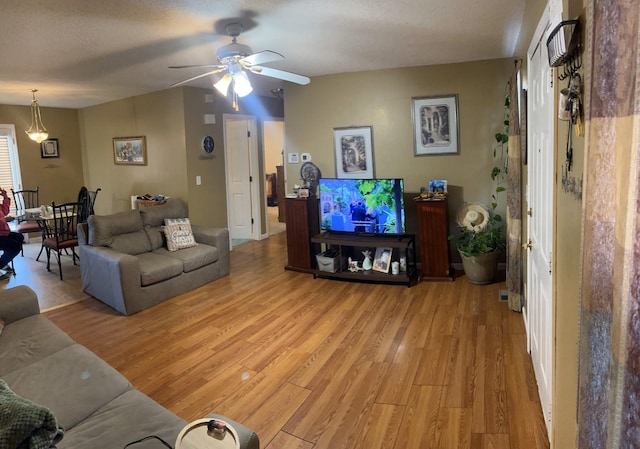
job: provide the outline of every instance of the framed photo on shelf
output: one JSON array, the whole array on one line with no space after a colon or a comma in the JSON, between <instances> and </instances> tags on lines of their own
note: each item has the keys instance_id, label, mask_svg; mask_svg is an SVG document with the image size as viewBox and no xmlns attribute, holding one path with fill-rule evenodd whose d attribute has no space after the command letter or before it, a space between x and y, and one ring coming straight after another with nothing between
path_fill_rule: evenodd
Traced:
<instances>
[{"instance_id":1,"label":"framed photo on shelf","mask_svg":"<svg viewBox=\"0 0 640 449\"><path fill-rule=\"evenodd\" d=\"M375 255L373 265L373 270L379 272L388 273L390 268L392 251L392 247L377 247Z\"/></svg>"},{"instance_id":2,"label":"framed photo on shelf","mask_svg":"<svg viewBox=\"0 0 640 449\"><path fill-rule=\"evenodd\" d=\"M366 178L370 179L374 177L372 132L372 126L353 126L355 127L337 128L333 128L336 169L336 177L340 179L355 179Z\"/></svg>"},{"instance_id":3,"label":"framed photo on shelf","mask_svg":"<svg viewBox=\"0 0 640 449\"><path fill-rule=\"evenodd\" d=\"M418 97L412 98L412 117L414 132L414 156L459 154L458 94L453 94L442 96Z\"/></svg>"},{"instance_id":4,"label":"framed photo on shelf","mask_svg":"<svg viewBox=\"0 0 640 449\"><path fill-rule=\"evenodd\" d=\"M114 163L118 165L147 165L146 146L146 141L145 136L137 136L135 137L121 137L113 138Z\"/></svg>"},{"instance_id":5,"label":"framed photo on shelf","mask_svg":"<svg viewBox=\"0 0 640 449\"><path fill-rule=\"evenodd\" d=\"M52 138L44 140L40 143L41 147L41 158L60 158L59 151L58 138Z\"/></svg>"}]
</instances>

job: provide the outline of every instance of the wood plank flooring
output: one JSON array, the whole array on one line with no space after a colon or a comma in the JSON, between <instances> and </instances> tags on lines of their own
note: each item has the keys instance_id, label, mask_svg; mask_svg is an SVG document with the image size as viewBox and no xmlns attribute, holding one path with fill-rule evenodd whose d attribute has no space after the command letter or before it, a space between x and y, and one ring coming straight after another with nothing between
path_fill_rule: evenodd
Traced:
<instances>
[{"instance_id":1,"label":"wood plank flooring","mask_svg":"<svg viewBox=\"0 0 640 449\"><path fill-rule=\"evenodd\" d=\"M92 297L46 313L51 320L129 378L133 385L188 421L213 412L226 415L256 430L265 449L295 448L304 449L427 449L432 448L509 449L549 447L520 314L509 311L506 303L498 301L498 290L505 285L473 286L462 275L453 282L423 282L411 288L315 279L310 275L286 271L286 235L282 233L260 242L250 242L233 250L231 275L130 317L123 317Z\"/></svg>"}]
</instances>

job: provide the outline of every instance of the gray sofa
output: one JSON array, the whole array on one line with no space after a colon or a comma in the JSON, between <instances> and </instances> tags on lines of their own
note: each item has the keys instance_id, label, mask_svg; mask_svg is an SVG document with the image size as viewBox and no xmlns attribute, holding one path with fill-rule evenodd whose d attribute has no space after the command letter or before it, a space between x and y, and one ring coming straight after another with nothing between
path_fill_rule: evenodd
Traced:
<instances>
[{"instance_id":1,"label":"gray sofa","mask_svg":"<svg viewBox=\"0 0 640 449\"><path fill-rule=\"evenodd\" d=\"M57 448L83 448L122 449L126 444L151 435L157 435L173 447L180 431L187 423L139 391L135 390L126 378L86 348L76 343L66 334L40 313L36 295L29 287L20 286L0 291L0 318L6 323L0 335L0 377L16 395L50 410L59 425L64 428L64 435ZM242 449L259 449L259 440L255 433L238 423L218 415L208 417L227 420L238 432ZM156 440L149 440L130 448L139 449L164 447ZM3 449L12 449L17 446L9 445L5 435L0 435ZM0 402L0 412L6 412L7 405ZM0 424L6 417L6 413L0 413Z\"/></svg>"},{"instance_id":2,"label":"gray sofa","mask_svg":"<svg viewBox=\"0 0 640 449\"><path fill-rule=\"evenodd\" d=\"M78 224L79 255L83 290L87 293L126 315L134 314L175 296L227 275L230 269L230 255L229 234L227 229L191 225L198 246L168 252L162 228L165 218L187 218L187 205L179 199L169 199L166 203L158 206L132 210L104 216L93 215L88 218L88 223Z\"/></svg>"}]
</instances>

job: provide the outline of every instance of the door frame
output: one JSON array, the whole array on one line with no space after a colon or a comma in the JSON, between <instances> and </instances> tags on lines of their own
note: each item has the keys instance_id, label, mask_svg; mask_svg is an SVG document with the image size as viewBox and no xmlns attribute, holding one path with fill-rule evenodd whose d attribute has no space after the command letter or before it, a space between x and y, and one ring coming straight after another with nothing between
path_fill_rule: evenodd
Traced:
<instances>
[{"instance_id":1,"label":"door frame","mask_svg":"<svg viewBox=\"0 0 640 449\"><path fill-rule=\"evenodd\" d=\"M261 235L262 219L260 211L260 183L256 181L261 179L260 158L258 144L257 117L252 115L230 114L223 114L223 132L224 146L225 168L225 180L227 211L227 227L231 230L229 221L231 216L231 204L229 184L229 159L226 154L229 150L227 142L227 123L230 121L246 121L250 132L249 143L249 162L251 182L250 184L251 216L253 221L251 231L251 238L254 240L261 240ZM232 249L232 238L229 243Z\"/></svg>"}]
</instances>

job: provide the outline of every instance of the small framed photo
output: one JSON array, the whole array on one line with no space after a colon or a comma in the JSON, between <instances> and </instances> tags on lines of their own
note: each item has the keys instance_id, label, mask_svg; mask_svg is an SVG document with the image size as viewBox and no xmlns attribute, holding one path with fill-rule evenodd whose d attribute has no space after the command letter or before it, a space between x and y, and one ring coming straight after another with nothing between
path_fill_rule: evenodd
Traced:
<instances>
[{"instance_id":1,"label":"small framed photo","mask_svg":"<svg viewBox=\"0 0 640 449\"><path fill-rule=\"evenodd\" d=\"M358 127L334 128L334 142L336 169L336 177L342 179L354 179L365 178L370 179L374 177L373 151L372 134L372 126L356 126Z\"/></svg>"},{"instance_id":2,"label":"small framed photo","mask_svg":"<svg viewBox=\"0 0 640 449\"><path fill-rule=\"evenodd\" d=\"M430 180L429 185L429 189L430 193L434 194L434 196L446 196L448 191L448 184L447 180Z\"/></svg>"},{"instance_id":3,"label":"small framed photo","mask_svg":"<svg viewBox=\"0 0 640 449\"><path fill-rule=\"evenodd\" d=\"M376 250L375 256L373 264L373 270L380 272L387 273L388 274L391 262L392 248L390 247L377 247Z\"/></svg>"},{"instance_id":4,"label":"small framed photo","mask_svg":"<svg viewBox=\"0 0 640 449\"><path fill-rule=\"evenodd\" d=\"M41 145L41 158L60 158L59 151L58 138L52 138L48 139L42 141L40 145Z\"/></svg>"},{"instance_id":5,"label":"small framed photo","mask_svg":"<svg viewBox=\"0 0 640 449\"><path fill-rule=\"evenodd\" d=\"M114 163L118 165L147 165L146 146L146 141L145 136L137 136L135 137L121 137L113 138Z\"/></svg>"},{"instance_id":6,"label":"small framed photo","mask_svg":"<svg viewBox=\"0 0 640 449\"><path fill-rule=\"evenodd\" d=\"M459 154L458 94L441 96L421 97L412 97L412 118L414 130L414 156Z\"/></svg>"}]
</instances>

